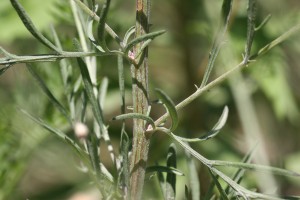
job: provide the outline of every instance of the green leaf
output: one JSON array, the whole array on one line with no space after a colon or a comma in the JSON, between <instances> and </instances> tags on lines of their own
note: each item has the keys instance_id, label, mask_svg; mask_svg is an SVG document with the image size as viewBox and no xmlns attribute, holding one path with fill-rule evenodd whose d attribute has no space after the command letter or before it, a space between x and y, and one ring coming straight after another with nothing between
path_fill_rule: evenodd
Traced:
<instances>
[{"instance_id":1,"label":"green leaf","mask_svg":"<svg viewBox=\"0 0 300 200\"><path fill-rule=\"evenodd\" d=\"M170 130L172 131L176 129L178 125L178 114L174 103L168 95L161 90L159 89L155 89L158 97L162 102L166 108L170 116L172 121L172 126L171 124Z\"/></svg>"},{"instance_id":2,"label":"green leaf","mask_svg":"<svg viewBox=\"0 0 300 200\"><path fill-rule=\"evenodd\" d=\"M174 175L180 176L184 176L184 173L181 171L173 167L168 166L164 166L156 165L154 166L150 166L146 168L146 173L158 172L165 173L170 173Z\"/></svg>"},{"instance_id":3,"label":"green leaf","mask_svg":"<svg viewBox=\"0 0 300 200\"><path fill-rule=\"evenodd\" d=\"M149 39L153 40L155 38L160 35L164 34L166 32L165 30L161 30L161 31L152 32L147 34L145 34L141 36L136 38L131 41L125 46L124 51L125 53L129 53L128 52L132 47L141 42L143 42Z\"/></svg>"},{"instance_id":4,"label":"green leaf","mask_svg":"<svg viewBox=\"0 0 300 200\"><path fill-rule=\"evenodd\" d=\"M252 55L251 55L249 59L252 60L256 59L261 56L265 54L270 50L281 43L288 39L293 35L297 33L300 29L300 23L294 26L287 31L285 32L274 40L268 44L266 45L262 48L256 53Z\"/></svg>"},{"instance_id":5,"label":"green leaf","mask_svg":"<svg viewBox=\"0 0 300 200\"><path fill-rule=\"evenodd\" d=\"M218 177L213 174L211 170L209 170L211 177L212 177L215 184L216 185L219 192L223 200L229 200L229 199L226 193L222 187L218 180Z\"/></svg>"},{"instance_id":6,"label":"green leaf","mask_svg":"<svg viewBox=\"0 0 300 200\"><path fill-rule=\"evenodd\" d=\"M122 55L118 55L118 76L119 84L119 88L121 99L121 113L124 114L125 114L125 82L124 78L125 80L124 67L123 59Z\"/></svg>"},{"instance_id":7,"label":"green leaf","mask_svg":"<svg viewBox=\"0 0 300 200\"><path fill-rule=\"evenodd\" d=\"M65 134L59 130L56 129L47 124L43 121L40 119L38 119L33 116L23 109L19 110L32 120L41 126L55 135L62 140L68 143L77 153L85 164L87 164L89 163L88 154L74 141Z\"/></svg>"},{"instance_id":8,"label":"green leaf","mask_svg":"<svg viewBox=\"0 0 300 200\"><path fill-rule=\"evenodd\" d=\"M103 133L105 128L104 126L103 117L103 113L100 105L95 96L93 89L93 87L86 64L84 62L81 58L77 58L78 63L82 77L83 82L84 84L86 93L90 102L92 106L92 110L95 118L99 126L102 133Z\"/></svg>"},{"instance_id":9,"label":"green leaf","mask_svg":"<svg viewBox=\"0 0 300 200\"><path fill-rule=\"evenodd\" d=\"M204 87L207 83L209 79L211 73L214 66L215 61L218 55L220 50L223 43L224 37L228 27L230 15L231 15L232 5L233 0L223 0L222 11L222 18L224 18L220 21L224 22L220 24L219 29L213 44L211 51L210 51L208 63L204 75L200 88Z\"/></svg>"},{"instance_id":10,"label":"green leaf","mask_svg":"<svg viewBox=\"0 0 300 200\"><path fill-rule=\"evenodd\" d=\"M149 116L138 113L125 113L127 114L122 114L112 118L112 120L118 120L133 119L141 119L146 121L151 125L153 129L155 129L155 125L154 120L150 117Z\"/></svg>"},{"instance_id":11,"label":"green leaf","mask_svg":"<svg viewBox=\"0 0 300 200\"><path fill-rule=\"evenodd\" d=\"M252 44L254 39L255 28L256 10L256 0L248 0L248 5L247 14L248 18L247 25L247 37L245 49L244 58L244 62L248 62L250 56Z\"/></svg>"},{"instance_id":12,"label":"green leaf","mask_svg":"<svg viewBox=\"0 0 300 200\"><path fill-rule=\"evenodd\" d=\"M167 173L166 182L166 188L165 199L175 200L176 194L176 176L172 173ZM176 147L174 143L172 143L169 147L169 148L167 156L167 167L171 167L175 168L177 167L176 152Z\"/></svg>"},{"instance_id":13,"label":"green leaf","mask_svg":"<svg viewBox=\"0 0 300 200\"><path fill-rule=\"evenodd\" d=\"M300 174L292 171L287 170L269 166L254 164L250 164L246 163L236 162L225 161L213 160L215 161L211 161L211 165L214 166L218 166L231 167L240 168L248 170L253 170L261 172L270 173L283 176L292 177L300 177Z\"/></svg>"},{"instance_id":14,"label":"green leaf","mask_svg":"<svg viewBox=\"0 0 300 200\"><path fill-rule=\"evenodd\" d=\"M64 107L54 96L46 84L43 80L34 69L30 64L27 64L26 66L28 70L34 79L35 79L39 86L42 90L47 96L50 101L66 118L69 122L71 125L72 123L72 121L68 113Z\"/></svg>"},{"instance_id":15,"label":"green leaf","mask_svg":"<svg viewBox=\"0 0 300 200\"><path fill-rule=\"evenodd\" d=\"M97 44L97 42L93 35L93 21L95 21L91 18L90 18L87 25L87 35L89 39L95 47L98 50L103 53L105 52L105 51L101 45Z\"/></svg>"},{"instance_id":16,"label":"green leaf","mask_svg":"<svg viewBox=\"0 0 300 200\"><path fill-rule=\"evenodd\" d=\"M196 166L196 165L193 159L188 151L185 151L186 158L188 170L189 179L189 183L191 194L192 200L200 200L200 195L201 197L200 190L200 183L198 173Z\"/></svg>"},{"instance_id":17,"label":"green leaf","mask_svg":"<svg viewBox=\"0 0 300 200\"><path fill-rule=\"evenodd\" d=\"M5 71L9 69L11 66L12 65L7 65L9 66L3 67L0 69L0 76L5 73Z\"/></svg>"},{"instance_id":18,"label":"green leaf","mask_svg":"<svg viewBox=\"0 0 300 200\"><path fill-rule=\"evenodd\" d=\"M135 26L133 26L129 28L125 34L124 38L123 39L123 45L126 46L130 37L135 33Z\"/></svg>"},{"instance_id":19,"label":"green leaf","mask_svg":"<svg viewBox=\"0 0 300 200\"><path fill-rule=\"evenodd\" d=\"M242 180L244 176L246 170L242 169L238 169L234 175L233 176L232 180L238 183L239 184ZM252 150L247 153L245 157L243 158L242 163L249 163L251 160L253 153L255 149L254 147ZM226 189L225 190L226 194L233 195L234 193L234 192L230 186L228 185Z\"/></svg>"},{"instance_id":20,"label":"green leaf","mask_svg":"<svg viewBox=\"0 0 300 200\"><path fill-rule=\"evenodd\" d=\"M223 110L222 114L219 119L218 121L212 129L212 130L208 132L208 133L204 135L199 138L186 138L178 136L177 137L181 140L187 142L198 142L205 141L212 138L216 136L224 126L227 120L228 116L229 109L226 105L225 108Z\"/></svg>"},{"instance_id":21,"label":"green leaf","mask_svg":"<svg viewBox=\"0 0 300 200\"><path fill-rule=\"evenodd\" d=\"M99 103L102 109L104 108L104 105L106 97L108 85L108 79L107 77L103 77L99 90Z\"/></svg>"},{"instance_id":22,"label":"green leaf","mask_svg":"<svg viewBox=\"0 0 300 200\"><path fill-rule=\"evenodd\" d=\"M122 129L121 138L121 142L120 146L122 157L122 178L124 182L125 187L130 191L130 174L129 163L129 159L128 155L130 146L130 141L128 135L124 129L123 127Z\"/></svg>"},{"instance_id":23,"label":"green leaf","mask_svg":"<svg viewBox=\"0 0 300 200\"><path fill-rule=\"evenodd\" d=\"M37 39L46 46L51 49L59 53L60 52L61 52L57 47L50 42L47 38L42 35L42 33L38 31L34 25L31 20L22 6L18 1L19 0L10 0L11 3L14 8L18 14L23 23L30 33Z\"/></svg>"},{"instance_id":24,"label":"green leaf","mask_svg":"<svg viewBox=\"0 0 300 200\"><path fill-rule=\"evenodd\" d=\"M101 44L105 45L105 33L104 35L105 31L105 25L108 12L110 5L110 0L106 0L106 1L103 5L100 15L100 18L97 30L98 32L98 40L99 40Z\"/></svg>"}]
</instances>

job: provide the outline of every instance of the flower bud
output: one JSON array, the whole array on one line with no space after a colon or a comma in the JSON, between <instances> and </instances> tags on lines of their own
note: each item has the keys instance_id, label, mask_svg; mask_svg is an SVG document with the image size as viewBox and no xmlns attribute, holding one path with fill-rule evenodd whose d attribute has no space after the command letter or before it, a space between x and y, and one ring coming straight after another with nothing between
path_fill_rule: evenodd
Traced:
<instances>
[{"instance_id":1,"label":"flower bud","mask_svg":"<svg viewBox=\"0 0 300 200\"><path fill-rule=\"evenodd\" d=\"M76 122L74 126L74 131L76 136L80 139L85 139L88 135L89 131L87 126L84 123L80 122Z\"/></svg>"}]
</instances>

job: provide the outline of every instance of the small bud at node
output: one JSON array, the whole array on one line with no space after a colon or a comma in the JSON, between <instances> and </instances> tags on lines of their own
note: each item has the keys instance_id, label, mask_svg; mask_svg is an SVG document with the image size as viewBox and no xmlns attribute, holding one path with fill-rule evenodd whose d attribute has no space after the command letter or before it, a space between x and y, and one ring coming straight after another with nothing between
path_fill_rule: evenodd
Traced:
<instances>
[{"instance_id":1,"label":"small bud at node","mask_svg":"<svg viewBox=\"0 0 300 200\"><path fill-rule=\"evenodd\" d=\"M78 122L74 125L74 130L75 134L79 139L83 139L86 138L89 132L88 128L84 123Z\"/></svg>"}]
</instances>

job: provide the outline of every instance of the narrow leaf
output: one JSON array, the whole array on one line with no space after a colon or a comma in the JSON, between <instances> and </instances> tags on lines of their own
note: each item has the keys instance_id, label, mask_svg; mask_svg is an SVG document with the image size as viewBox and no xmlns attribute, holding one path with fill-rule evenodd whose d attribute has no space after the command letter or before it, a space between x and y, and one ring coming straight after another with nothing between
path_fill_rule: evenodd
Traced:
<instances>
[{"instance_id":1,"label":"narrow leaf","mask_svg":"<svg viewBox=\"0 0 300 200\"><path fill-rule=\"evenodd\" d=\"M8 70L11 66L12 65L7 65L9 66L3 67L0 69L0 75L4 74L6 70Z\"/></svg>"},{"instance_id":2,"label":"narrow leaf","mask_svg":"<svg viewBox=\"0 0 300 200\"><path fill-rule=\"evenodd\" d=\"M93 89L93 87L86 64L84 62L81 58L78 58L77 60L81 72L82 78L85 88L86 93L91 104L92 104L92 108L94 115L102 133L104 132L104 128L103 115L102 110L99 103L96 98Z\"/></svg>"},{"instance_id":3,"label":"narrow leaf","mask_svg":"<svg viewBox=\"0 0 300 200\"><path fill-rule=\"evenodd\" d=\"M74 141L65 134L59 130L56 129L47 124L43 121L40 119L38 119L33 116L26 111L21 109L20 111L26 115L29 118L47 130L55 135L62 140L68 143L78 154L84 162L86 165L89 161L88 160L88 156L86 152Z\"/></svg>"},{"instance_id":4,"label":"narrow leaf","mask_svg":"<svg viewBox=\"0 0 300 200\"><path fill-rule=\"evenodd\" d=\"M31 20L22 6L18 1L19 0L10 0L11 3L14 8L18 14L23 23L29 32L37 39L46 46L51 49L59 53L60 52L61 52L57 47L50 42L47 38L43 36L41 32L38 31L34 25Z\"/></svg>"},{"instance_id":5,"label":"narrow leaf","mask_svg":"<svg viewBox=\"0 0 300 200\"><path fill-rule=\"evenodd\" d=\"M208 63L206 69L200 88L204 87L207 83L209 79L211 73L214 66L215 61L218 55L220 50L223 43L224 37L227 30L231 13L232 9L232 0L223 0L222 11L222 20L221 18L222 23L220 24L218 32L214 41L214 43L210 52L209 57Z\"/></svg>"},{"instance_id":6,"label":"narrow leaf","mask_svg":"<svg viewBox=\"0 0 300 200\"><path fill-rule=\"evenodd\" d=\"M124 184L127 189L127 191L130 191L130 176L129 161L128 152L129 154L130 141L128 136L125 130L123 129L122 128L121 139L121 143L120 148L121 146L122 162L122 172L123 180Z\"/></svg>"},{"instance_id":7,"label":"narrow leaf","mask_svg":"<svg viewBox=\"0 0 300 200\"><path fill-rule=\"evenodd\" d=\"M191 199L194 200L200 200L200 195L201 197L200 190L200 183L198 173L196 166L196 165L189 152L187 151L185 151L187 164L188 166L189 183L191 194Z\"/></svg>"},{"instance_id":8,"label":"narrow leaf","mask_svg":"<svg viewBox=\"0 0 300 200\"><path fill-rule=\"evenodd\" d=\"M175 200L176 194L176 176L172 173L167 173L166 182L166 199ZM176 147L174 143L172 143L169 148L167 156L167 167L171 167L175 168L177 167L176 152Z\"/></svg>"},{"instance_id":9,"label":"narrow leaf","mask_svg":"<svg viewBox=\"0 0 300 200\"><path fill-rule=\"evenodd\" d=\"M263 55L273 48L281 43L286 40L290 38L290 37L298 32L299 32L300 28L300 23L294 26L287 31L285 32L274 40L268 44L266 45L262 48L255 54L251 55L249 59L252 60L253 60Z\"/></svg>"},{"instance_id":10,"label":"narrow leaf","mask_svg":"<svg viewBox=\"0 0 300 200\"><path fill-rule=\"evenodd\" d=\"M300 177L300 174L292 171L287 170L269 166L255 164L251 164L238 162L233 162L225 161L213 160L215 161L211 161L211 165L214 166L219 166L232 167L245 169L250 170L254 170L262 172L270 173L283 176L292 177Z\"/></svg>"},{"instance_id":11,"label":"narrow leaf","mask_svg":"<svg viewBox=\"0 0 300 200\"><path fill-rule=\"evenodd\" d=\"M255 30L256 31L260 30L260 29L266 25L266 22L267 24L270 19L271 19L272 15L270 14L268 15L267 15L263 21L262 20L261 24L256 27Z\"/></svg>"},{"instance_id":12,"label":"narrow leaf","mask_svg":"<svg viewBox=\"0 0 300 200\"><path fill-rule=\"evenodd\" d=\"M72 123L72 121L69 115L64 107L54 96L46 84L43 80L34 69L30 64L27 64L26 66L28 70L34 79L35 79L42 90L47 96L50 101L66 118L69 122L71 125Z\"/></svg>"},{"instance_id":13,"label":"narrow leaf","mask_svg":"<svg viewBox=\"0 0 300 200\"><path fill-rule=\"evenodd\" d=\"M149 39L153 39L152 40L158 36L163 34L167 31L163 30L162 30L160 31L153 32L146 34L145 34L141 36L134 39L127 44L124 49L125 53L129 53L127 52L135 45L141 42L143 42Z\"/></svg>"},{"instance_id":14,"label":"narrow leaf","mask_svg":"<svg viewBox=\"0 0 300 200\"><path fill-rule=\"evenodd\" d=\"M101 44L106 44L104 43L105 37L105 25L108 12L110 5L110 0L106 0L106 1L103 6L101 11L100 18L97 30L98 32L98 40L99 40Z\"/></svg>"},{"instance_id":15,"label":"narrow leaf","mask_svg":"<svg viewBox=\"0 0 300 200\"><path fill-rule=\"evenodd\" d=\"M186 138L178 136L177 137L183 141L188 142L198 142L205 141L212 138L216 136L224 126L227 120L228 116L229 109L226 105L225 108L223 110L222 114L219 119L218 121L212 129L211 131L210 131L206 134L198 138Z\"/></svg>"},{"instance_id":16,"label":"narrow leaf","mask_svg":"<svg viewBox=\"0 0 300 200\"><path fill-rule=\"evenodd\" d=\"M104 77L101 82L101 84L99 90L99 103L102 109L104 108L104 105L106 97L108 85L108 78L106 77Z\"/></svg>"},{"instance_id":17,"label":"narrow leaf","mask_svg":"<svg viewBox=\"0 0 300 200\"><path fill-rule=\"evenodd\" d=\"M121 99L121 113L124 114L125 114L125 87L124 68L123 59L122 55L118 55L118 76L119 84L119 88Z\"/></svg>"},{"instance_id":18,"label":"narrow leaf","mask_svg":"<svg viewBox=\"0 0 300 200\"><path fill-rule=\"evenodd\" d=\"M125 34L124 38L123 39L123 45L126 46L130 37L135 33L135 26L133 26L129 28Z\"/></svg>"},{"instance_id":19,"label":"narrow leaf","mask_svg":"<svg viewBox=\"0 0 300 200\"><path fill-rule=\"evenodd\" d=\"M146 121L151 125L154 130L155 128L155 124L153 119L146 115L145 115L138 113L125 113L127 114L122 114L117 116L112 119L113 120L118 120L133 119L141 119Z\"/></svg>"},{"instance_id":20,"label":"narrow leaf","mask_svg":"<svg viewBox=\"0 0 300 200\"><path fill-rule=\"evenodd\" d=\"M232 179L234 181L238 183L238 184L242 181L245 171L244 169L238 169L234 175ZM242 163L248 163L250 162L254 151L256 146L248 152L244 158L243 157ZM228 185L226 189L225 188L226 193L230 195L233 194L232 187L231 189L229 185Z\"/></svg>"},{"instance_id":21,"label":"narrow leaf","mask_svg":"<svg viewBox=\"0 0 300 200\"><path fill-rule=\"evenodd\" d=\"M223 200L229 200L229 199L226 193L222 187L218 180L218 177L214 175L211 171L212 170L209 170L210 174L213 179L214 183L215 181L215 185L216 185L219 192Z\"/></svg>"},{"instance_id":22,"label":"narrow leaf","mask_svg":"<svg viewBox=\"0 0 300 200\"><path fill-rule=\"evenodd\" d=\"M178 117L177 110L176 110L174 102L172 101L170 97L166 95L163 91L159 89L155 89L157 94L159 98L163 103L167 110L171 118L172 122L172 124L170 130L172 131L176 129L178 125Z\"/></svg>"},{"instance_id":23,"label":"narrow leaf","mask_svg":"<svg viewBox=\"0 0 300 200\"><path fill-rule=\"evenodd\" d=\"M252 44L254 39L255 28L256 10L256 0L248 0L247 17L248 15L247 28L247 39L245 48L244 61L245 62L247 63L248 62L251 51Z\"/></svg>"},{"instance_id":24,"label":"narrow leaf","mask_svg":"<svg viewBox=\"0 0 300 200\"><path fill-rule=\"evenodd\" d=\"M165 173L170 173L174 175L180 176L184 176L184 173L177 169L173 167L164 166L156 165L154 166L150 166L146 168L146 173L158 172Z\"/></svg>"},{"instance_id":25,"label":"narrow leaf","mask_svg":"<svg viewBox=\"0 0 300 200\"><path fill-rule=\"evenodd\" d=\"M94 19L90 18L87 24L87 35L89 39L95 47L98 50L103 53L105 52L105 51L101 45L97 44L97 42L93 35L93 20Z\"/></svg>"}]
</instances>

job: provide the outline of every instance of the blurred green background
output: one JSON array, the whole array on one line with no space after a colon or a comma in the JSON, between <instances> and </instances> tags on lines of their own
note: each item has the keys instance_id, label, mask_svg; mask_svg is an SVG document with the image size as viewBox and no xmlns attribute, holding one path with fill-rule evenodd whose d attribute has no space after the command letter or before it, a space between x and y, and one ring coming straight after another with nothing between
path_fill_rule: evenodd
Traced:
<instances>
[{"instance_id":1,"label":"blurred green background","mask_svg":"<svg viewBox=\"0 0 300 200\"><path fill-rule=\"evenodd\" d=\"M227 124L221 134L214 139L200 144L196 144L192 147L210 159L238 161L258 142L257 162L264 163L300 172L300 117L299 113L300 93L299 85L300 71L300 34L294 36L227 81L211 90L180 112L180 126L176 134L188 137L195 137L210 129L218 119L224 106L228 105L230 112ZM33 200L68 199L82 190L94 194L90 189L90 180L84 173L80 172L78 159L66 145L20 113L19 108L25 109L57 128L64 130L69 134L73 134L70 127L66 127L66 121L48 100L23 65L16 65L0 75L0 199L27 199ZM152 100L155 100L153 89L158 87L166 91L177 104L196 90L195 85L200 85L213 41L219 23L222 0L191 0L187 1L175 0L160 1L152 0L151 30L166 29L167 33L155 40L150 46L149 54L150 70L150 92ZM60 0L19 0L28 12L36 26L51 38L50 25L54 25L62 40L65 49L72 49L72 38L77 36L68 1ZM266 0L258 2L257 25L270 13L273 17L263 28L256 33L252 53L256 51L296 24L300 24L300 2L296 0ZM0 1L0 46L17 55L48 53L27 31L8 1ZM211 80L241 62L246 38L246 1L235 0L228 34L220 53ZM119 124L108 121L120 112L120 104L118 88L117 63L115 56L99 59L98 78L99 82L104 77L109 77L109 88L104 109L111 136L117 150L119 142ZM125 1L117 0L112 2L108 23L122 38L128 28L134 25L135 15L134 1ZM66 98L60 77L58 63L38 64L38 71L58 99L66 103ZM149 165L156 163L165 164L168 146L172 142L168 137L158 134L153 137L149 157ZM275 176L276 189L268 191L284 195L300 195L300 179L284 178ZM261 187L269 183L264 178L258 179L249 172L243 184L250 188ZM201 182L201 190L204 194L209 184L209 180L206 169L196 162L199 167L199 178ZM150 174L146 180L146 194L155 199L157 190L153 186L154 179ZM126 79L127 104L130 105L130 97L131 83L128 63L126 69ZM178 147L179 154L178 169L186 171L184 152ZM158 106L154 106L152 114L153 118L159 117L165 111ZM178 178L178 189L182 192L188 176ZM110 38L107 38L109 45L114 45ZM107 158L107 166L112 165ZM132 129L129 123L128 132Z\"/></svg>"}]
</instances>

